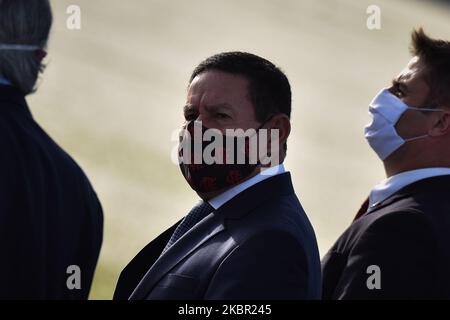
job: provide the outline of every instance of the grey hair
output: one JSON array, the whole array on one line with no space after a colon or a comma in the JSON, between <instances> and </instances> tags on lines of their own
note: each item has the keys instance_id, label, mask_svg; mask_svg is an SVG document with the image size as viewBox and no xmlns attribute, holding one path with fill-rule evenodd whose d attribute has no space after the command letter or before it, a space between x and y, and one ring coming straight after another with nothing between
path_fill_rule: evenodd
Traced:
<instances>
[{"instance_id":1,"label":"grey hair","mask_svg":"<svg viewBox=\"0 0 450 320\"><path fill-rule=\"evenodd\" d=\"M43 49L46 48L53 19L49 0L0 0L0 43L5 44L19 44L37 46ZM43 72L45 66L38 58L36 51L0 50L0 75L10 81L15 86L20 89L23 94L27 95L35 91L36 84L39 73Z\"/></svg>"}]
</instances>

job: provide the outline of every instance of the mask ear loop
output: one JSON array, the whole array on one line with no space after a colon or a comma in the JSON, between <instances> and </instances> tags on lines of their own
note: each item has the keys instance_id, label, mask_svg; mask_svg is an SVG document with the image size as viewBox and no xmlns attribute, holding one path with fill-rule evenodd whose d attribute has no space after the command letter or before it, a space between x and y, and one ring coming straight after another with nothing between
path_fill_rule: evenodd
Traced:
<instances>
[{"instance_id":1,"label":"mask ear loop","mask_svg":"<svg viewBox=\"0 0 450 320\"><path fill-rule=\"evenodd\" d=\"M15 44L0 44L0 50L7 50L26 51L34 51L40 49L41 49L41 47L36 45Z\"/></svg>"},{"instance_id":2,"label":"mask ear loop","mask_svg":"<svg viewBox=\"0 0 450 320\"><path fill-rule=\"evenodd\" d=\"M412 107L408 107L409 110L421 111L426 112L444 112L446 111L442 109L424 108ZM410 142L418 140L429 137L429 135L427 134L425 135L424 135L407 139L404 139L405 142Z\"/></svg>"},{"instance_id":3,"label":"mask ear loop","mask_svg":"<svg viewBox=\"0 0 450 320\"><path fill-rule=\"evenodd\" d=\"M427 134L425 135L420 136L407 139L404 139L405 142L410 142L422 139L429 137L429 135Z\"/></svg>"},{"instance_id":4,"label":"mask ear loop","mask_svg":"<svg viewBox=\"0 0 450 320\"><path fill-rule=\"evenodd\" d=\"M40 46L35 45L17 44L1 44L0 42L0 50L11 51L34 51L37 59L40 63L47 55L47 52Z\"/></svg>"},{"instance_id":5,"label":"mask ear loop","mask_svg":"<svg viewBox=\"0 0 450 320\"><path fill-rule=\"evenodd\" d=\"M409 107L406 109L418 111L431 112L444 112L446 111L442 109L426 108L410 107Z\"/></svg>"}]
</instances>

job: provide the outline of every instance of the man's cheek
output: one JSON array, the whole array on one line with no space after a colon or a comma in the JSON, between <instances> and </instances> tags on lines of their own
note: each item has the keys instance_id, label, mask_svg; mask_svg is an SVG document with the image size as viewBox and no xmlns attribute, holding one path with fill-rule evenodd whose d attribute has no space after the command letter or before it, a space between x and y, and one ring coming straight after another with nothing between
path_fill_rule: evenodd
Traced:
<instances>
[{"instance_id":1,"label":"man's cheek","mask_svg":"<svg viewBox=\"0 0 450 320\"><path fill-rule=\"evenodd\" d=\"M400 136L403 136L404 130L403 131L404 125L403 125L406 121L407 123L406 114L407 113L403 114L395 125L395 129Z\"/></svg>"},{"instance_id":2,"label":"man's cheek","mask_svg":"<svg viewBox=\"0 0 450 320\"><path fill-rule=\"evenodd\" d=\"M415 117L409 113L405 113L400 119L396 125L396 130L399 135L404 139L415 137L424 133L424 124L426 123L420 121Z\"/></svg>"}]
</instances>

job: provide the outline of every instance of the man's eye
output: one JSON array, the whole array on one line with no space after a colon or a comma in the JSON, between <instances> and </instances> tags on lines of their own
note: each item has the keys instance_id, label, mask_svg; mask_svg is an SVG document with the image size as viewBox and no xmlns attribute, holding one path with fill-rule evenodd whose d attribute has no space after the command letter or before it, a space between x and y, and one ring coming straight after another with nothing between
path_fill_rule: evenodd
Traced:
<instances>
[{"instance_id":1,"label":"man's eye","mask_svg":"<svg viewBox=\"0 0 450 320\"><path fill-rule=\"evenodd\" d=\"M405 97L405 92L401 89L400 85L396 84L395 83L393 90L393 92L392 93L399 98L401 98Z\"/></svg>"},{"instance_id":2,"label":"man's eye","mask_svg":"<svg viewBox=\"0 0 450 320\"><path fill-rule=\"evenodd\" d=\"M398 89L397 88L396 93L397 97L401 98L405 96L404 92L402 90Z\"/></svg>"}]
</instances>

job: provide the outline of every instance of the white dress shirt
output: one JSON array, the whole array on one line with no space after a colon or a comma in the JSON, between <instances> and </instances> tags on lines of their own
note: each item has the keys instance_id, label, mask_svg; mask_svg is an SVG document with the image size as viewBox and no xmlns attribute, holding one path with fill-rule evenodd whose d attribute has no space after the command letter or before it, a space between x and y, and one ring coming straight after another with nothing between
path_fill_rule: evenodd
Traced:
<instances>
[{"instance_id":1,"label":"white dress shirt","mask_svg":"<svg viewBox=\"0 0 450 320\"><path fill-rule=\"evenodd\" d=\"M418 181L428 178L433 177L446 175L450 175L450 168L431 168L419 169L400 173L396 175L390 177L386 179L374 187L371 192L369 198L369 208L373 207L377 205L385 200L403 188Z\"/></svg>"},{"instance_id":2,"label":"white dress shirt","mask_svg":"<svg viewBox=\"0 0 450 320\"><path fill-rule=\"evenodd\" d=\"M219 195L209 200L208 199L208 203L216 210L224 204L240 193L254 185L260 182L269 178L277 175L286 172L283 164L279 164L281 165L274 166L263 170L253 177L233 187Z\"/></svg>"}]
</instances>

